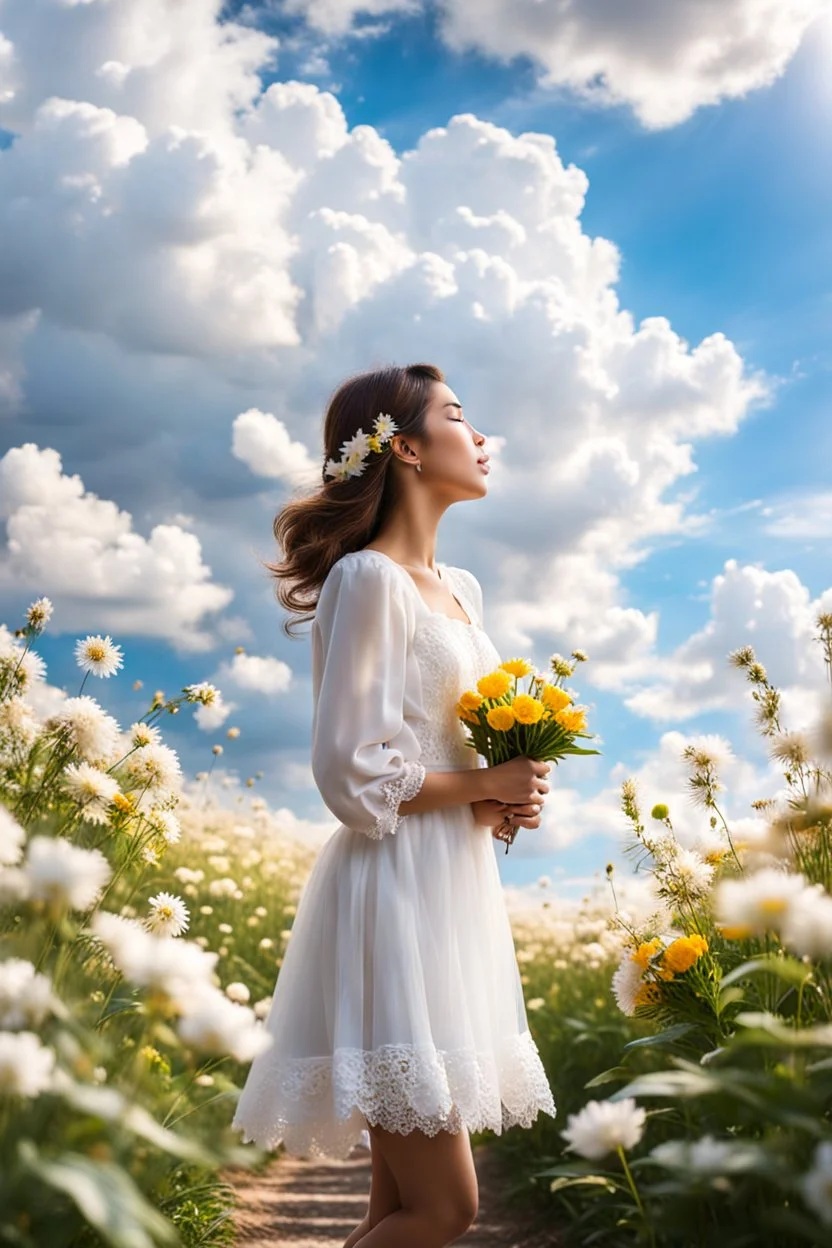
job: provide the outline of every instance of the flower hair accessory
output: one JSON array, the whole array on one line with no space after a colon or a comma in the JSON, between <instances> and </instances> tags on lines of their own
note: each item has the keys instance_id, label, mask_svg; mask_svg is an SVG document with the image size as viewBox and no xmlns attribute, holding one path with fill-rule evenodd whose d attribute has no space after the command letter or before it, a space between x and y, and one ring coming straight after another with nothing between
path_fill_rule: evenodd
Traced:
<instances>
[{"instance_id":1,"label":"flower hair accessory","mask_svg":"<svg viewBox=\"0 0 832 1248\"><path fill-rule=\"evenodd\" d=\"M391 416L380 412L374 423L374 434L367 435L361 428L347 441L342 444L340 462L333 459L327 461L323 476L331 476L343 481L348 477L359 476L364 472L366 459L370 452L381 452L398 429Z\"/></svg>"}]
</instances>

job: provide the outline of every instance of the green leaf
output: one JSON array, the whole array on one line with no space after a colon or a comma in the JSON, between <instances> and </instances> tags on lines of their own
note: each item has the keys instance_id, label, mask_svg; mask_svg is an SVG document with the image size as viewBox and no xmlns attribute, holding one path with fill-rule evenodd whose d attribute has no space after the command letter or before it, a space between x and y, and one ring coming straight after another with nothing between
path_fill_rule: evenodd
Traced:
<instances>
[{"instance_id":1,"label":"green leaf","mask_svg":"<svg viewBox=\"0 0 832 1248\"><path fill-rule=\"evenodd\" d=\"M661 1032L635 1039L624 1045L624 1051L639 1048L649 1048L671 1043L695 1028L693 1023L678 1023Z\"/></svg>"},{"instance_id":2,"label":"green leaf","mask_svg":"<svg viewBox=\"0 0 832 1248\"><path fill-rule=\"evenodd\" d=\"M611 1180L602 1176L587 1175L569 1178L561 1177L552 1180L549 1189L552 1192L579 1185L602 1186L610 1193L614 1192L618 1186Z\"/></svg>"},{"instance_id":3,"label":"green leaf","mask_svg":"<svg viewBox=\"0 0 832 1248\"><path fill-rule=\"evenodd\" d=\"M764 955L748 961L735 968L721 979L720 990L750 975L766 972L773 974L787 983L801 985L812 975L812 968L794 958L775 955Z\"/></svg>"},{"instance_id":4,"label":"green leaf","mask_svg":"<svg viewBox=\"0 0 832 1248\"><path fill-rule=\"evenodd\" d=\"M584 1088L591 1088L604 1085L617 1079L628 1077L631 1071L626 1067L620 1065L608 1069L595 1076L583 1085Z\"/></svg>"},{"instance_id":5,"label":"green leaf","mask_svg":"<svg viewBox=\"0 0 832 1248\"><path fill-rule=\"evenodd\" d=\"M77 1083L70 1080L60 1082L59 1093L73 1108L106 1121L116 1122L168 1154L183 1159L210 1166L219 1159L197 1140L179 1134L162 1126L149 1112L139 1105L127 1102L117 1089Z\"/></svg>"},{"instance_id":6,"label":"green leaf","mask_svg":"<svg viewBox=\"0 0 832 1248\"><path fill-rule=\"evenodd\" d=\"M738 1033L737 1038L742 1042L748 1042L780 1045L784 1044L790 1047L832 1047L832 1023L819 1024L804 1028L796 1028L772 1013L746 1011L736 1015L735 1023L748 1030L744 1033Z\"/></svg>"},{"instance_id":7,"label":"green leaf","mask_svg":"<svg viewBox=\"0 0 832 1248\"><path fill-rule=\"evenodd\" d=\"M174 1226L153 1208L127 1173L112 1163L94 1162L81 1154L67 1153L54 1160L41 1159L32 1141L20 1141L19 1153L22 1166L48 1185L69 1197L89 1224L97 1230L112 1248L155 1248L159 1245L181 1245L181 1240Z\"/></svg>"}]
</instances>

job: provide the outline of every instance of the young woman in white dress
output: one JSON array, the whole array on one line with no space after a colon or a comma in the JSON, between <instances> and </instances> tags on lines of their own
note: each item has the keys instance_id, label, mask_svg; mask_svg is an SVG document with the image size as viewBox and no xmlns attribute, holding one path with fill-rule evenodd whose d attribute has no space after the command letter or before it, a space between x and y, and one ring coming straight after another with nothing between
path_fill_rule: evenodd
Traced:
<instances>
[{"instance_id":1,"label":"young woman in white dress","mask_svg":"<svg viewBox=\"0 0 832 1248\"><path fill-rule=\"evenodd\" d=\"M478 1191L469 1132L531 1125L540 1110L555 1116L553 1096L527 1024L521 982L491 834L507 813L520 828L539 828L550 764L521 758L488 769L468 746L455 709L459 694L501 661L483 628L481 587L471 572L434 560L438 521L452 503L484 497L488 485L484 437L466 420L457 397L434 365L381 368L346 380L331 398L325 420L326 465L320 490L288 501L275 519L274 531L285 560L269 567L277 579L279 601L301 621L314 613L312 640L313 697L312 768L317 787L341 824L325 844L303 889L266 1024L274 1042L254 1060L235 1112L234 1126L265 1148L283 1147L297 1155L345 1157L362 1140L372 1149L372 1175L368 1212L343 1248L442 1248L464 1234L477 1217ZM360 473L340 479L327 472L359 429L371 435L377 413L391 416L398 432L365 455Z\"/></svg>"}]
</instances>

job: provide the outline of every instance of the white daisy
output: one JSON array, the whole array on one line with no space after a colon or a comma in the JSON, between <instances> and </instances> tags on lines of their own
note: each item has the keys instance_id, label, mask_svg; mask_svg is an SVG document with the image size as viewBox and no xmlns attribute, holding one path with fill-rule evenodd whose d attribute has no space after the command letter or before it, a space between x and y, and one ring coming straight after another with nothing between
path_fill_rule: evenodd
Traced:
<instances>
[{"instance_id":1,"label":"white daisy","mask_svg":"<svg viewBox=\"0 0 832 1248\"><path fill-rule=\"evenodd\" d=\"M802 874L792 874L773 868L765 868L738 879L719 880L714 890L713 898L716 923L732 930L731 935L762 935L768 930L780 930L781 925L787 921L792 907L801 904L807 888L807 881Z\"/></svg>"},{"instance_id":2,"label":"white daisy","mask_svg":"<svg viewBox=\"0 0 832 1248\"><path fill-rule=\"evenodd\" d=\"M390 415L379 412L374 425L375 436L383 443L389 441L398 430L397 426Z\"/></svg>"},{"instance_id":3,"label":"white daisy","mask_svg":"<svg viewBox=\"0 0 832 1248\"><path fill-rule=\"evenodd\" d=\"M48 597L42 597L31 604L27 610L26 615L27 623L37 632L41 632L53 614L53 605Z\"/></svg>"},{"instance_id":4,"label":"white daisy","mask_svg":"<svg viewBox=\"0 0 832 1248\"><path fill-rule=\"evenodd\" d=\"M221 695L219 690L213 685L206 681L187 686L184 690L186 694L186 701L190 702L194 702L198 701L204 705L210 705L216 701Z\"/></svg>"},{"instance_id":5,"label":"white daisy","mask_svg":"<svg viewBox=\"0 0 832 1248\"><path fill-rule=\"evenodd\" d=\"M42 1045L37 1035L28 1030L15 1033L0 1032L0 1094L33 1098L51 1087L56 1056L52 1050Z\"/></svg>"},{"instance_id":6,"label":"white daisy","mask_svg":"<svg viewBox=\"0 0 832 1248\"><path fill-rule=\"evenodd\" d=\"M245 1005L250 1001L250 989L242 982L236 981L227 985L225 989L225 993L228 999L236 1003Z\"/></svg>"},{"instance_id":7,"label":"white daisy","mask_svg":"<svg viewBox=\"0 0 832 1248\"><path fill-rule=\"evenodd\" d=\"M189 927L189 912L183 900L174 894L162 891L155 896L149 899L150 913L145 922L146 927L154 934L177 937Z\"/></svg>"},{"instance_id":8,"label":"white daisy","mask_svg":"<svg viewBox=\"0 0 832 1248\"><path fill-rule=\"evenodd\" d=\"M6 638L0 654L0 663L12 675L11 692L27 691L37 682L42 682L46 675L46 666L40 655L30 649L25 649L15 642L6 643Z\"/></svg>"},{"instance_id":9,"label":"white daisy","mask_svg":"<svg viewBox=\"0 0 832 1248\"><path fill-rule=\"evenodd\" d=\"M250 1008L230 1002L220 991L202 991L192 1007L183 1016L178 1025L179 1035L185 1044L207 1054L222 1056L229 1055L241 1062L247 1062L272 1045L272 1037L258 1021Z\"/></svg>"},{"instance_id":10,"label":"white daisy","mask_svg":"<svg viewBox=\"0 0 832 1248\"><path fill-rule=\"evenodd\" d=\"M46 975L36 972L32 963L23 959L13 957L0 962L0 1029L13 1031L40 1024L50 1011L52 1004L51 980Z\"/></svg>"},{"instance_id":11,"label":"white daisy","mask_svg":"<svg viewBox=\"0 0 832 1248\"><path fill-rule=\"evenodd\" d=\"M636 1006L636 999L644 981L642 969L632 956L632 952L628 946L624 953L619 966L613 975L611 986L619 1008L626 1016L633 1016Z\"/></svg>"},{"instance_id":12,"label":"white daisy","mask_svg":"<svg viewBox=\"0 0 832 1248\"><path fill-rule=\"evenodd\" d=\"M569 1116L567 1128L562 1133L572 1150L591 1160L598 1160L620 1147L626 1149L634 1147L642 1138L647 1111L637 1105L633 1098L625 1098L620 1101L590 1101L578 1114Z\"/></svg>"},{"instance_id":13,"label":"white daisy","mask_svg":"<svg viewBox=\"0 0 832 1248\"><path fill-rule=\"evenodd\" d=\"M93 763L110 763L115 757L120 745L120 729L116 720L104 711L95 699L86 695L67 698L58 711L47 719L45 726L48 730L64 731L69 744L86 760Z\"/></svg>"},{"instance_id":14,"label":"white daisy","mask_svg":"<svg viewBox=\"0 0 832 1248\"><path fill-rule=\"evenodd\" d=\"M81 817L86 821L95 824L106 824L111 814L110 807L113 799L120 791L117 781L97 768L86 762L78 764L71 763L67 765L61 777L63 785L72 798L81 804Z\"/></svg>"},{"instance_id":15,"label":"white daisy","mask_svg":"<svg viewBox=\"0 0 832 1248\"><path fill-rule=\"evenodd\" d=\"M29 842L24 867L30 898L67 906L72 909L85 910L92 906L112 875L110 864L99 849L82 849L61 837L34 836Z\"/></svg>"},{"instance_id":16,"label":"white daisy","mask_svg":"<svg viewBox=\"0 0 832 1248\"><path fill-rule=\"evenodd\" d=\"M161 733L158 727L141 722L134 722L130 728L129 734L131 747L140 747L149 744L158 744L161 740Z\"/></svg>"},{"instance_id":17,"label":"white daisy","mask_svg":"<svg viewBox=\"0 0 832 1248\"><path fill-rule=\"evenodd\" d=\"M110 678L123 664L121 648L112 641L109 635L105 637L89 635L84 639L76 641L75 656L77 664L81 669L99 677Z\"/></svg>"},{"instance_id":18,"label":"white daisy","mask_svg":"<svg viewBox=\"0 0 832 1248\"><path fill-rule=\"evenodd\" d=\"M340 450L343 457L348 460L354 457L363 458L370 452L369 437L363 430L358 430L353 436L342 444Z\"/></svg>"},{"instance_id":19,"label":"white daisy","mask_svg":"<svg viewBox=\"0 0 832 1248\"><path fill-rule=\"evenodd\" d=\"M255 1016L259 1019L265 1019L268 1015L272 1005L273 999L271 995L257 1001L253 1008Z\"/></svg>"},{"instance_id":20,"label":"white daisy","mask_svg":"<svg viewBox=\"0 0 832 1248\"><path fill-rule=\"evenodd\" d=\"M171 811L160 809L153 809L147 816L148 820L155 829L160 832L167 844L177 844L181 838L181 826L179 820Z\"/></svg>"},{"instance_id":21,"label":"white daisy","mask_svg":"<svg viewBox=\"0 0 832 1248\"><path fill-rule=\"evenodd\" d=\"M337 461L331 458L326 462L325 471L325 475L330 476L336 479L345 480L348 475L347 464L343 461Z\"/></svg>"},{"instance_id":22,"label":"white daisy","mask_svg":"<svg viewBox=\"0 0 832 1248\"><path fill-rule=\"evenodd\" d=\"M0 867L16 865L20 861L25 840L25 831L6 806L0 803Z\"/></svg>"},{"instance_id":23,"label":"white daisy","mask_svg":"<svg viewBox=\"0 0 832 1248\"><path fill-rule=\"evenodd\" d=\"M674 858L670 869L675 880L691 897L698 897L705 893L710 888L715 870L714 866L706 862L696 851L688 849L681 849Z\"/></svg>"},{"instance_id":24,"label":"white daisy","mask_svg":"<svg viewBox=\"0 0 832 1248\"><path fill-rule=\"evenodd\" d=\"M136 750L125 762L124 767L130 777L154 794L174 792L178 790L181 778L181 766L176 752L169 747L157 743L153 743Z\"/></svg>"},{"instance_id":25,"label":"white daisy","mask_svg":"<svg viewBox=\"0 0 832 1248\"><path fill-rule=\"evenodd\" d=\"M19 696L13 696L0 703L0 733L7 734L25 747L30 747L38 736L38 724L33 710L29 703Z\"/></svg>"},{"instance_id":26,"label":"white daisy","mask_svg":"<svg viewBox=\"0 0 832 1248\"><path fill-rule=\"evenodd\" d=\"M167 997L172 1008L181 1012L204 990L213 986L212 976L219 954L202 949L197 942L151 933L140 922L105 911L96 911L88 927L109 952L114 963L126 978L139 986Z\"/></svg>"},{"instance_id":27,"label":"white daisy","mask_svg":"<svg viewBox=\"0 0 832 1248\"><path fill-rule=\"evenodd\" d=\"M814 958L832 958L832 899L819 883L809 887L800 895L799 903L787 907L780 929L783 942L791 951L799 955Z\"/></svg>"}]
</instances>

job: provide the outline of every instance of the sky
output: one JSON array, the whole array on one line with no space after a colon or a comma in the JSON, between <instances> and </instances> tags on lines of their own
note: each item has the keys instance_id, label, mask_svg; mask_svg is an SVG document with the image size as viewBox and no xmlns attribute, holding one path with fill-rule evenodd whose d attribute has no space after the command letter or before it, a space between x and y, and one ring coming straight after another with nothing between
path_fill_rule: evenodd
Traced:
<instances>
[{"instance_id":1,"label":"sky","mask_svg":"<svg viewBox=\"0 0 832 1248\"><path fill-rule=\"evenodd\" d=\"M508 855L494 842L505 885L524 888L547 876L564 897L576 897L612 863L630 871L618 794L622 779L634 776L646 811L663 800L691 844L705 821L686 796L683 745L704 738L724 756L725 811L736 827L754 829L751 801L777 791L779 779L753 723L753 702L728 653L750 643L783 693L788 728L810 724L824 687L813 617L832 603L827 535L832 518L832 20L820 0L574 0L568 7L551 0L304 0L223 5L213 0L0 0L0 618L12 630L33 598L48 595L56 611L38 647L49 668L42 707L81 687L72 652L76 637L107 633L124 648L124 668L92 690L124 727L142 715L153 692L209 679L223 691L222 711L172 717L163 727L189 776L212 765L224 803L264 797L295 835L317 845L337 826L315 788L308 762L312 705L308 639L288 640L263 562L275 557L270 524L281 503L320 474L322 416L328 396L345 375L383 363L438 362L493 456L487 497L445 513L436 558L469 568L483 587L486 630L501 654L545 662L578 646L590 655L573 680L604 753L555 768L540 830L521 830Z\"/></svg>"}]
</instances>

